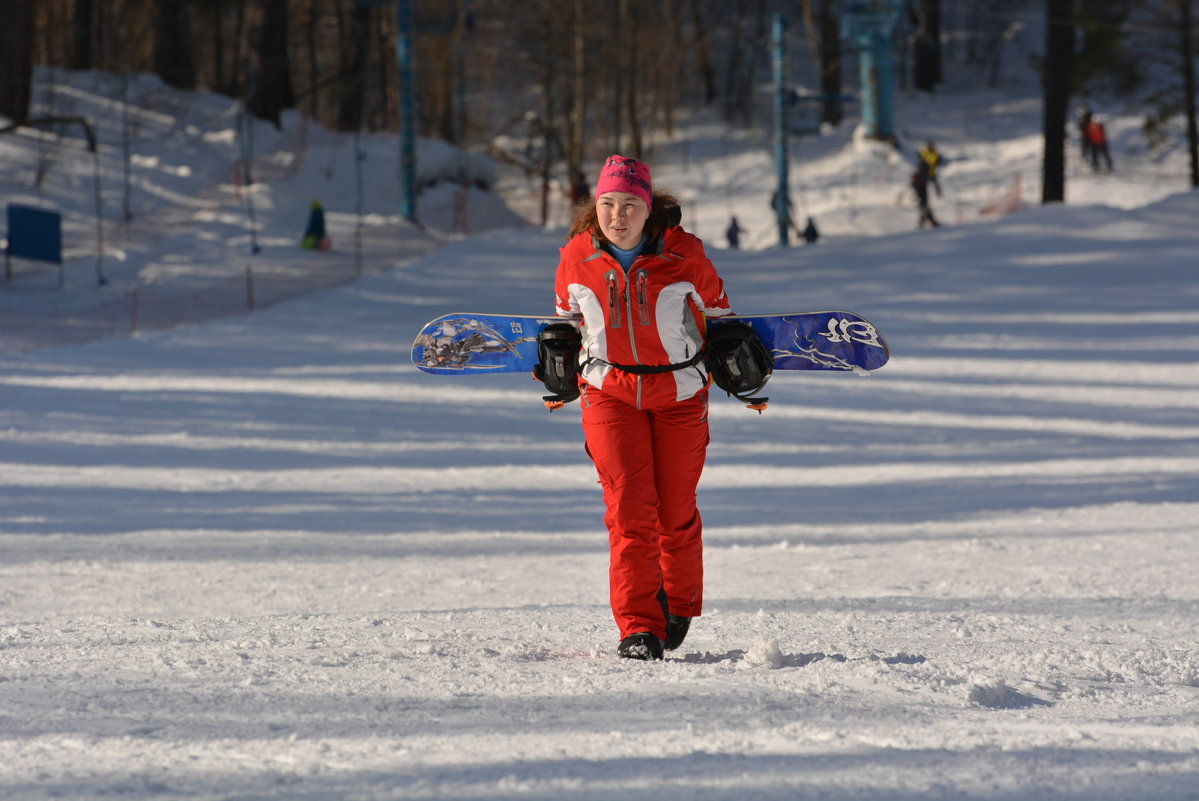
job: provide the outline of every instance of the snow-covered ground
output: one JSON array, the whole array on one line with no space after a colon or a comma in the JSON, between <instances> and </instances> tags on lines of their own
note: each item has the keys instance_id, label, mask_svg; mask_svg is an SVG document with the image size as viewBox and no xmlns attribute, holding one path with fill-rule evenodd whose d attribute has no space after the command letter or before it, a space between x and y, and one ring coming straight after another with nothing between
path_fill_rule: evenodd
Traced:
<instances>
[{"instance_id":1,"label":"snow-covered ground","mask_svg":"<svg viewBox=\"0 0 1199 801\"><path fill-rule=\"evenodd\" d=\"M660 664L616 659L599 491L582 445L576 408L548 414L528 377L437 378L408 366L410 339L421 323L443 311L548 311L561 230L502 227L462 237L374 218L358 280L245 314L110 338L77 331L98 307L127 308L131 289L239 285L248 262L270 273L349 269L355 214L341 159L349 140L309 131L307 159L255 188L262 252L248 257L246 212L228 187L220 116L208 134L146 138L132 232L104 261L109 284L98 288L87 253L67 262L67 288L24 264L0 298L0 796L9 799L607 799L650 794L682 799L1179 801L1199 798L1199 241L1199 193L1186 193L1178 152L1155 163L1129 146L1136 121L1117 120L1116 174L1093 177L1073 163L1069 206L1036 206L1039 104L1017 97L974 93L927 100L911 139L934 138L948 155L940 231L917 232L902 161L845 133L799 143L798 210L816 215L830 239L814 247L723 251L722 233L731 208L764 248L772 165L750 138L695 121L691 143L658 147L654 175L689 201L685 222L708 239L738 311L850 308L872 319L890 339L893 362L870 377L786 373L771 380L772 407L761 417L724 398L713 403L713 442L699 500L706 520L707 606L682 649ZM62 155L40 195L13 168L30 144L0 138L5 196L59 206L84 252L91 159ZM330 210L336 250L304 253L294 246L313 195ZM1026 207L1010 217L980 217L982 186L1004 186L1021 171ZM421 208L427 221L453 230L431 192ZM969 123L987 115L997 133L983 142Z\"/></svg>"}]
</instances>

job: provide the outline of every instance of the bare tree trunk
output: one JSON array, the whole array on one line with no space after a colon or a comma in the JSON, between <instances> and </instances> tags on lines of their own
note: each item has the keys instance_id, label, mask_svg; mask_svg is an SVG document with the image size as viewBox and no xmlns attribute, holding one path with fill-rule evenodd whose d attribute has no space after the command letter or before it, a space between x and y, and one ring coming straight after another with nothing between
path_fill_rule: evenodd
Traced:
<instances>
[{"instance_id":1,"label":"bare tree trunk","mask_svg":"<svg viewBox=\"0 0 1199 801\"><path fill-rule=\"evenodd\" d=\"M840 19L833 7L833 0L820 0L818 14L813 7L813 0L804 0L803 9L805 26L820 78L821 92L821 123L838 126L843 118L842 100L842 61Z\"/></svg>"},{"instance_id":2,"label":"bare tree trunk","mask_svg":"<svg viewBox=\"0 0 1199 801\"><path fill-rule=\"evenodd\" d=\"M1044 94L1043 117L1044 153L1042 199L1044 203L1065 201L1065 139L1074 43L1074 32L1072 16L1072 0L1046 0L1046 54L1043 69Z\"/></svg>"},{"instance_id":3,"label":"bare tree trunk","mask_svg":"<svg viewBox=\"0 0 1199 801\"><path fill-rule=\"evenodd\" d=\"M640 120L638 110L639 97L642 90L642 80L632 80L632 76L649 76L649 70L640 63L639 50L636 44L640 29L639 22L630 11L628 0L621 0L622 26L626 39L631 40L631 46L626 45L622 47L627 66L621 73L629 79L624 82L626 106L630 133L630 148L632 156L638 159L643 158Z\"/></svg>"},{"instance_id":4,"label":"bare tree trunk","mask_svg":"<svg viewBox=\"0 0 1199 801\"><path fill-rule=\"evenodd\" d=\"M396 93L396 110L392 108L389 89L394 79L398 80L396 62L388 57L395 52L396 41L395 36L399 34L390 25L390 21L396 17L394 13L376 14L373 23L373 39L376 43L378 84L377 89L378 102L373 108L372 130L389 130L398 118L398 86ZM390 10L393 7L389 4L384 7Z\"/></svg>"},{"instance_id":5,"label":"bare tree trunk","mask_svg":"<svg viewBox=\"0 0 1199 801\"><path fill-rule=\"evenodd\" d=\"M246 0L220 0L211 11L213 19L214 74L215 87L217 91L232 97L239 97L245 95L246 83L246 67L244 53L243 37L246 26ZM226 37L231 31L233 36Z\"/></svg>"},{"instance_id":6,"label":"bare tree trunk","mask_svg":"<svg viewBox=\"0 0 1199 801\"><path fill-rule=\"evenodd\" d=\"M623 68L628 50L621 40L626 35L628 14L628 0L619 0L610 44L616 63L622 66L615 71L613 83L613 140L611 149L613 153L621 153L623 135L622 124L624 108L623 96L627 69Z\"/></svg>"},{"instance_id":7,"label":"bare tree trunk","mask_svg":"<svg viewBox=\"0 0 1199 801\"><path fill-rule=\"evenodd\" d=\"M732 48L729 57L725 95L725 119L731 121L735 119L746 125L752 123L757 71L761 55L767 41L768 13L766 0L743 0L733 11L734 21L734 32L732 36ZM752 20L753 30L747 34L746 29ZM744 42L752 43L750 47L745 47Z\"/></svg>"},{"instance_id":8,"label":"bare tree trunk","mask_svg":"<svg viewBox=\"0 0 1199 801\"><path fill-rule=\"evenodd\" d=\"M93 8L93 0L75 0L72 24L73 28L73 38L70 64L71 68L80 70L91 69L94 65L93 56L94 50L93 46L95 30Z\"/></svg>"},{"instance_id":9,"label":"bare tree trunk","mask_svg":"<svg viewBox=\"0 0 1199 801\"><path fill-rule=\"evenodd\" d=\"M310 0L308 7L308 15L306 28L308 85L307 89L308 101L308 113L311 118L317 119L319 111L319 67L317 34L318 22L320 18L319 0Z\"/></svg>"},{"instance_id":10,"label":"bare tree trunk","mask_svg":"<svg viewBox=\"0 0 1199 801\"><path fill-rule=\"evenodd\" d=\"M210 39L212 51L211 59L213 72L212 79L212 85L216 91L224 93L227 91L225 69L225 37L224 25L225 9L222 3L213 2L207 8Z\"/></svg>"},{"instance_id":11,"label":"bare tree trunk","mask_svg":"<svg viewBox=\"0 0 1199 801\"><path fill-rule=\"evenodd\" d=\"M456 141L455 133L454 96L454 68L455 54L459 44L457 32L451 29L450 33L439 43L437 63L439 73L435 81L434 86L436 112L434 120L438 137L452 143Z\"/></svg>"},{"instance_id":12,"label":"bare tree trunk","mask_svg":"<svg viewBox=\"0 0 1199 801\"><path fill-rule=\"evenodd\" d=\"M638 112L638 82L630 81L627 93L627 111L629 119L631 152L636 159L644 159L641 127Z\"/></svg>"},{"instance_id":13,"label":"bare tree trunk","mask_svg":"<svg viewBox=\"0 0 1199 801\"><path fill-rule=\"evenodd\" d=\"M248 0L237 0L236 14L235 37L233 45L233 56L231 60L234 70L230 83L232 89L231 96L244 96L250 79L248 64L249 58L247 54L248 48L245 38L248 27L249 10L247 6Z\"/></svg>"},{"instance_id":14,"label":"bare tree trunk","mask_svg":"<svg viewBox=\"0 0 1199 801\"><path fill-rule=\"evenodd\" d=\"M585 5L584 0L575 0L572 27L573 49L573 90L570 139L567 157L568 175L574 187L576 176L583 170L584 150L584 136L586 105L586 80L585 38L583 21Z\"/></svg>"},{"instance_id":15,"label":"bare tree trunk","mask_svg":"<svg viewBox=\"0 0 1199 801\"><path fill-rule=\"evenodd\" d=\"M294 107L295 102L290 77L290 63L288 45L289 11L288 0L261 0L263 12L257 38L258 67L253 93L246 105L252 114L280 126L282 110Z\"/></svg>"},{"instance_id":16,"label":"bare tree trunk","mask_svg":"<svg viewBox=\"0 0 1199 801\"><path fill-rule=\"evenodd\" d=\"M348 131L355 131L361 128L363 120L363 109L366 95L365 90L367 71L367 55L373 9L368 6L354 6L348 23L343 29L341 53L343 58L341 73L343 77L338 106L338 129Z\"/></svg>"},{"instance_id":17,"label":"bare tree trunk","mask_svg":"<svg viewBox=\"0 0 1199 801\"><path fill-rule=\"evenodd\" d=\"M1190 183L1193 188L1199 187L1199 127L1196 116L1196 80L1195 76L1193 42L1195 34L1189 0L1177 0L1181 12L1180 37L1184 93L1184 112L1186 119L1188 146L1190 166Z\"/></svg>"},{"instance_id":18,"label":"bare tree trunk","mask_svg":"<svg viewBox=\"0 0 1199 801\"><path fill-rule=\"evenodd\" d=\"M742 57L745 23L741 15L735 15L730 45L731 49L726 58L726 76L724 90L724 120L731 122L740 110L742 104L746 100L740 77L740 68Z\"/></svg>"},{"instance_id":19,"label":"bare tree trunk","mask_svg":"<svg viewBox=\"0 0 1199 801\"><path fill-rule=\"evenodd\" d=\"M186 0L156 0L154 70L166 83L180 89L190 90L196 88L196 75L191 43L191 37Z\"/></svg>"},{"instance_id":20,"label":"bare tree trunk","mask_svg":"<svg viewBox=\"0 0 1199 801\"><path fill-rule=\"evenodd\" d=\"M665 22L670 31L668 50L663 53L663 58L651 58L654 75L653 86L653 114L649 119L650 124L660 116L663 131L668 138L673 136L677 99L683 92L686 68L683 63L684 55L689 49L689 44L683 24L670 24L684 15L683 0L669 0L659 8L659 13L666 15ZM649 24L656 28L658 23L654 21Z\"/></svg>"},{"instance_id":21,"label":"bare tree trunk","mask_svg":"<svg viewBox=\"0 0 1199 801\"><path fill-rule=\"evenodd\" d=\"M916 11L917 21L921 34L915 43L913 78L914 85L917 90L932 92L942 80L942 66L940 44L940 0L919 0Z\"/></svg>"},{"instance_id":22,"label":"bare tree trunk","mask_svg":"<svg viewBox=\"0 0 1199 801\"><path fill-rule=\"evenodd\" d=\"M25 0L0 0L0 19L4 20L5 47L0 50L0 115L11 118L14 123L23 123L29 119L30 113L33 59L34 17L33 4Z\"/></svg>"},{"instance_id":23,"label":"bare tree trunk","mask_svg":"<svg viewBox=\"0 0 1199 801\"><path fill-rule=\"evenodd\" d=\"M695 53L698 62L697 66L703 81L704 93L704 101L706 105L710 105L716 100L716 90L715 73L711 57L709 35L701 13L698 0L689 0L689 9L695 44Z\"/></svg>"},{"instance_id":24,"label":"bare tree trunk","mask_svg":"<svg viewBox=\"0 0 1199 801\"><path fill-rule=\"evenodd\" d=\"M553 122L555 114L553 85L554 79L554 70L548 58L544 63L543 84L543 99L542 132L543 139L541 173L542 186L541 199L541 223L543 227L549 222L549 201L554 159L554 141Z\"/></svg>"}]
</instances>

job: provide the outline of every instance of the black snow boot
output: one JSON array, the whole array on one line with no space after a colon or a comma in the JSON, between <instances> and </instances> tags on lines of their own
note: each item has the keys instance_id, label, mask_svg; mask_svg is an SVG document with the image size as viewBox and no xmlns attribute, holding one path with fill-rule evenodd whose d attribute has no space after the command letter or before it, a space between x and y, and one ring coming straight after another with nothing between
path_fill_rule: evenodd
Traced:
<instances>
[{"instance_id":1,"label":"black snow boot","mask_svg":"<svg viewBox=\"0 0 1199 801\"><path fill-rule=\"evenodd\" d=\"M667 650L675 650L682 644L688 632L690 623L690 618L667 614L666 637L663 647Z\"/></svg>"},{"instance_id":2,"label":"black snow boot","mask_svg":"<svg viewBox=\"0 0 1199 801\"><path fill-rule=\"evenodd\" d=\"M663 656L663 649L662 642L653 634L646 632L638 632L630 635L622 640L618 648L618 655L622 658L646 661L653 660L661 660Z\"/></svg>"},{"instance_id":3,"label":"black snow boot","mask_svg":"<svg viewBox=\"0 0 1199 801\"><path fill-rule=\"evenodd\" d=\"M663 647L667 650L675 650L682 644L687 634L690 623L690 618L674 615L669 612L668 601L664 586L658 591L657 598L661 604L666 623L666 636Z\"/></svg>"}]
</instances>

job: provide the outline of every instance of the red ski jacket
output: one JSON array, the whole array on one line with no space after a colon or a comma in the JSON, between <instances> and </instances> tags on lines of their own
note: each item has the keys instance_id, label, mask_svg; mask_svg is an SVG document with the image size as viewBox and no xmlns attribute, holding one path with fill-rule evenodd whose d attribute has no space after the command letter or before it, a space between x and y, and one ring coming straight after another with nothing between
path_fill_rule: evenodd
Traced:
<instances>
[{"instance_id":1,"label":"red ski jacket","mask_svg":"<svg viewBox=\"0 0 1199 801\"><path fill-rule=\"evenodd\" d=\"M637 408L654 408L691 398L707 388L708 376L700 357L705 340L706 320L731 314L722 279L706 255L701 240L677 227L669 228L655 244L650 242L626 272L589 232L576 235L561 250L555 285L557 315L582 321L583 344L580 361L582 379L591 386L612 394ZM668 368L653 373L653 368Z\"/></svg>"}]
</instances>

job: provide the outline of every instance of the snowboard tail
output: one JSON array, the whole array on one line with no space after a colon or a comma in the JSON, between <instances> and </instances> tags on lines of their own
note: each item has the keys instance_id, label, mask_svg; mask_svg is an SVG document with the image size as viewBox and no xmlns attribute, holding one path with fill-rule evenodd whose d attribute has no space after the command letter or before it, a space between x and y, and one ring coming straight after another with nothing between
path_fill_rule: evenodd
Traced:
<instances>
[{"instance_id":1,"label":"snowboard tail","mask_svg":"<svg viewBox=\"0 0 1199 801\"><path fill-rule=\"evenodd\" d=\"M857 314L841 311L739 316L715 321L710 324L713 333L721 326L736 323L749 324L774 357L773 370L813 370L867 372L880 368L889 361L889 348L882 335L874 325Z\"/></svg>"},{"instance_id":2,"label":"snowboard tail","mask_svg":"<svg viewBox=\"0 0 1199 801\"><path fill-rule=\"evenodd\" d=\"M444 375L458 375L476 373L528 372L538 363L537 336L546 326L563 320L555 316L543 317L456 313L436 318L425 325L417 336L412 348L412 363L423 372Z\"/></svg>"}]
</instances>

